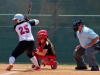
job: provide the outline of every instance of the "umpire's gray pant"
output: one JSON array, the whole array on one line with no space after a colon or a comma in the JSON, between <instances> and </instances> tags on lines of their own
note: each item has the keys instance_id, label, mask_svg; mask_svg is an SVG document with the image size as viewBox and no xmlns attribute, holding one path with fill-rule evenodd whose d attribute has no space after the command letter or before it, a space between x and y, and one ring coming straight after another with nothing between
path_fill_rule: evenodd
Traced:
<instances>
[{"instance_id":1,"label":"umpire's gray pant","mask_svg":"<svg viewBox=\"0 0 100 75\"><path fill-rule=\"evenodd\" d=\"M82 67L86 66L85 62L84 61L83 55L86 55L89 65L89 67L96 66L98 66L98 64L94 55L94 54L98 52L98 50L95 50L95 46L91 46L93 47L90 47L86 49L85 49L81 47L79 50L75 49L75 51L73 53L74 58L77 65L77 67Z\"/></svg>"}]
</instances>

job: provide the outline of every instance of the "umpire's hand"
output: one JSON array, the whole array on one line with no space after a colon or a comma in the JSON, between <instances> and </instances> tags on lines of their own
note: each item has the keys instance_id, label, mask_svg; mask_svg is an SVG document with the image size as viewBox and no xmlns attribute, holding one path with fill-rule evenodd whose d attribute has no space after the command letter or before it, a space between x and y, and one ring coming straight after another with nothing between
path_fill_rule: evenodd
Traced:
<instances>
[{"instance_id":1,"label":"umpire's hand","mask_svg":"<svg viewBox=\"0 0 100 75\"><path fill-rule=\"evenodd\" d=\"M78 51L81 47L81 45L78 45L76 48Z\"/></svg>"}]
</instances>

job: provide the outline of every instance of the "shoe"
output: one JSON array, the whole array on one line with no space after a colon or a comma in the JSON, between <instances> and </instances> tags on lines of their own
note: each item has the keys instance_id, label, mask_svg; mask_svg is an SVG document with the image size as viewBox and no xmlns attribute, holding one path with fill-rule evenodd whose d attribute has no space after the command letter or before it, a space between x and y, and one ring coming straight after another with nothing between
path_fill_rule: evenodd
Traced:
<instances>
[{"instance_id":1,"label":"shoe","mask_svg":"<svg viewBox=\"0 0 100 75\"><path fill-rule=\"evenodd\" d=\"M51 69L57 69L58 64L56 60L55 63L55 65L51 65Z\"/></svg>"},{"instance_id":2,"label":"shoe","mask_svg":"<svg viewBox=\"0 0 100 75\"><path fill-rule=\"evenodd\" d=\"M34 68L35 66L36 65L32 65L31 68ZM40 67L40 64L39 65Z\"/></svg>"},{"instance_id":3,"label":"shoe","mask_svg":"<svg viewBox=\"0 0 100 75\"><path fill-rule=\"evenodd\" d=\"M11 63L6 69L6 71L10 71L11 69L12 67L13 69L13 65Z\"/></svg>"},{"instance_id":4,"label":"shoe","mask_svg":"<svg viewBox=\"0 0 100 75\"><path fill-rule=\"evenodd\" d=\"M32 65L32 68L36 67L34 66L36 65Z\"/></svg>"},{"instance_id":5,"label":"shoe","mask_svg":"<svg viewBox=\"0 0 100 75\"><path fill-rule=\"evenodd\" d=\"M36 67L34 67L33 70L40 70L40 66Z\"/></svg>"},{"instance_id":6,"label":"shoe","mask_svg":"<svg viewBox=\"0 0 100 75\"><path fill-rule=\"evenodd\" d=\"M92 66L91 71L99 71L99 67L97 66Z\"/></svg>"},{"instance_id":7,"label":"shoe","mask_svg":"<svg viewBox=\"0 0 100 75\"><path fill-rule=\"evenodd\" d=\"M75 67L76 70L83 70L88 68L85 66L83 67Z\"/></svg>"}]
</instances>

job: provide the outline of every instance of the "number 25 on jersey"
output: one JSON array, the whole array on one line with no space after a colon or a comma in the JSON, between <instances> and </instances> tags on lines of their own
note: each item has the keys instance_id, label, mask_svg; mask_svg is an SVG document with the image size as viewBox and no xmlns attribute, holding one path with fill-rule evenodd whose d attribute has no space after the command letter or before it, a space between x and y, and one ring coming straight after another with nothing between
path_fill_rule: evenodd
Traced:
<instances>
[{"instance_id":1,"label":"number 25 on jersey","mask_svg":"<svg viewBox=\"0 0 100 75\"><path fill-rule=\"evenodd\" d=\"M28 25L24 25L24 26L19 27L20 33L22 35L26 33L29 33L30 31L28 27Z\"/></svg>"}]
</instances>

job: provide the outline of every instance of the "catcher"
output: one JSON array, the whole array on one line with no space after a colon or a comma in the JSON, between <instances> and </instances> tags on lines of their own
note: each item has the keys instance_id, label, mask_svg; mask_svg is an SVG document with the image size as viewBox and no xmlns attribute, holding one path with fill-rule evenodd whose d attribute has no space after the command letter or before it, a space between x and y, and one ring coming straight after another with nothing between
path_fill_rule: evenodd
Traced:
<instances>
[{"instance_id":1,"label":"catcher","mask_svg":"<svg viewBox=\"0 0 100 75\"><path fill-rule=\"evenodd\" d=\"M39 32L38 30L37 37L37 42L38 46L37 44L38 48L36 49L37 50L32 53L35 54L38 60L40 57L41 63L45 66L46 65L50 65L51 67L51 69L56 69L57 67L57 61L55 61L56 59L56 57L53 45L48 38L48 35L46 30L40 30ZM34 65L31 66L34 67Z\"/></svg>"}]
</instances>

